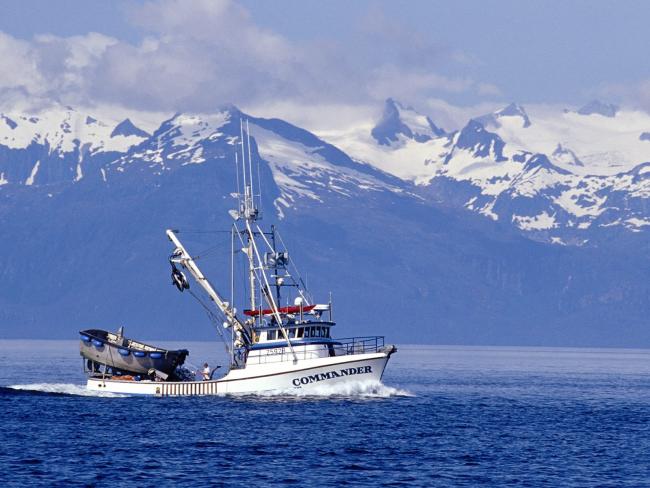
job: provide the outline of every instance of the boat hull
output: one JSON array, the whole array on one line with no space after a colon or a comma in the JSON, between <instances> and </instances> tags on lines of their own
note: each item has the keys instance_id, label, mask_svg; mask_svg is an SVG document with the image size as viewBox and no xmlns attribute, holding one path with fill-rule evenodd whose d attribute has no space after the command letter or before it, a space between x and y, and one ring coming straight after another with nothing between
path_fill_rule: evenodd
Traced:
<instances>
[{"instance_id":1,"label":"boat hull","mask_svg":"<svg viewBox=\"0 0 650 488\"><path fill-rule=\"evenodd\" d=\"M82 338L80 342L80 355L85 359L98 365L104 365L127 374L142 375L146 374L153 368L168 375L173 374L176 367L183 364L187 355L189 354L187 350L166 350L121 337L118 344L115 334L99 329L88 329L80 332Z\"/></svg>"},{"instance_id":2,"label":"boat hull","mask_svg":"<svg viewBox=\"0 0 650 488\"><path fill-rule=\"evenodd\" d=\"M391 354L383 353L360 354L298 361L296 364L284 362L271 365L267 364L232 370L224 377L216 380L181 382L129 381L112 379L90 378L87 384L88 390L134 395L169 396L201 396L273 392L314 392L323 387L327 388L352 383L370 381L380 381L389 358Z\"/></svg>"}]
</instances>

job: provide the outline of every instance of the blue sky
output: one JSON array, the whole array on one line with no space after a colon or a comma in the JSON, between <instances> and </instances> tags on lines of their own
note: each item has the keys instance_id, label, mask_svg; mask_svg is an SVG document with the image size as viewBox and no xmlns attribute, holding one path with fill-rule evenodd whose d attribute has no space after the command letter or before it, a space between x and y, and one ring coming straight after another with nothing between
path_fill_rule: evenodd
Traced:
<instances>
[{"instance_id":1,"label":"blue sky","mask_svg":"<svg viewBox=\"0 0 650 488\"><path fill-rule=\"evenodd\" d=\"M354 44L356 27L374 12L380 12L387 20L404 29L418 33L441 50L462 52L467 58L465 63L441 63L439 70L448 75L470 76L499 87L505 96L524 101L565 103L577 99L577 104L608 84L633 83L650 78L650 64L644 62L650 42L650 2L629 1L623 2L601 1L432 1L387 2L330 0L326 2L307 1L282 3L286 8L275 8L272 2L249 1L244 2L260 25L275 29L295 40L308 40L318 37L335 37L347 43Z\"/></svg>"},{"instance_id":2,"label":"blue sky","mask_svg":"<svg viewBox=\"0 0 650 488\"><path fill-rule=\"evenodd\" d=\"M0 18L0 102L7 103L21 97L74 104L109 103L145 110L207 110L218 103L231 102L252 106L283 102L294 107L324 105L371 105L391 96L420 107L435 99L462 106L510 102L579 105L595 97L646 110L650 109L650 66L645 59L650 40L650 2L576 1L391 1L295 0L189 1L71 0L54 2L6 0Z\"/></svg>"}]
</instances>

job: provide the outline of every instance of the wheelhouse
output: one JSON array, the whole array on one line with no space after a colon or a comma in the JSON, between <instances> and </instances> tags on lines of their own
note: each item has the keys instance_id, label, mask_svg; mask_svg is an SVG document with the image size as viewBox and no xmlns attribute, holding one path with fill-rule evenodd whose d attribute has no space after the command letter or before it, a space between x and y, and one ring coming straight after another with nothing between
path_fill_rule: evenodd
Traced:
<instances>
[{"instance_id":1,"label":"wheelhouse","mask_svg":"<svg viewBox=\"0 0 650 488\"><path fill-rule=\"evenodd\" d=\"M331 329L335 324L332 322L307 322L305 323L285 326L284 328L288 335L289 339L318 340L324 339L331 340ZM279 327L270 327L259 330L259 339L258 343L281 341L286 342Z\"/></svg>"}]
</instances>

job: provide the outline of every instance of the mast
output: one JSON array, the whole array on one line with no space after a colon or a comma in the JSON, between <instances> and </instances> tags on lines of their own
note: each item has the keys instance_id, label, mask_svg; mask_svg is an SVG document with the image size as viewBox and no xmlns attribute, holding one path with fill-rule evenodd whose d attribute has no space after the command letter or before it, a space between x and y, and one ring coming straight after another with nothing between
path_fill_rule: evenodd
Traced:
<instances>
[{"instance_id":1,"label":"mast","mask_svg":"<svg viewBox=\"0 0 650 488\"><path fill-rule=\"evenodd\" d=\"M240 133L242 160L242 164L244 191L244 195L243 210L243 215L246 220L252 219L256 219L257 211L253 204L252 195L252 171L250 171L250 139L248 139L249 143L249 169L247 178L247 167L244 139L243 122L240 118ZM245 250L249 264L249 269L248 278L249 280L250 306L251 311L256 309L256 295L254 258L251 243L253 236L249 233L247 237L247 243Z\"/></svg>"},{"instance_id":2,"label":"mast","mask_svg":"<svg viewBox=\"0 0 650 488\"><path fill-rule=\"evenodd\" d=\"M235 349L244 348L248 351L256 340L254 327L263 325L262 305L265 301L271 310L274 323L281 332L293 357L294 363L298 361L295 351L283 322L283 318L279 310L282 279L278 277L278 264L275 246L275 227L271 228L272 244L266 239L265 234L256 222L260 217L253 191L253 177L249 122L244 140L243 120L240 120L240 132L243 186L243 200L238 183L237 193L232 195L238 199L238 209L229 211L234 220L231 233L231 259L230 302L212 286L178 238L176 230L167 230L166 234L175 247L170 259L174 284L182 291L190 287L183 273L176 268L176 263L188 270L195 280L205 291L226 319L222 326L226 329L231 328L231 366L236 364ZM242 246L241 250L246 254L249 269L247 278L250 296L250 310L257 310L257 293L259 292L259 313L246 320L238 318L234 307L235 291L234 279L235 269L235 235L239 238ZM271 253L261 254L256 241L256 236L260 236ZM273 268L275 272L273 286L265 270ZM270 254L274 257L275 264L267 263L263 258L267 259ZM236 223L241 220L244 224L243 228ZM239 172L236 150L235 163ZM248 142L248 162L245 146ZM273 294L272 286L277 289ZM240 359L247 356L238 355ZM283 258L286 262L286 252Z\"/></svg>"},{"instance_id":3,"label":"mast","mask_svg":"<svg viewBox=\"0 0 650 488\"><path fill-rule=\"evenodd\" d=\"M276 292L276 298L278 304L281 300L281 293L280 289L281 285L280 279L278 275L278 270L277 259L276 259L273 266L274 272L274 277ZM271 237L272 249L275 254L276 252L275 226L271 224Z\"/></svg>"},{"instance_id":4,"label":"mast","mask_svg":"<svg viewBox=\"0 0 650 488\"><path fill-rule=\"evenodd\" d=\"M254 227L261 231L256 223L259 217L259 211L255 204L253 188L252 159L251 155L250 132L248 121L246 121L246 139L244 139L243 122L240 118L240 134L242 146L241 150L243 159L242 164L244 175L244 202L243 207L240 211L238 217L244 219L246 229L241 232L246 234L246 246L245 251L248 258L249 270L250 304L250 310L256 310L256 282L259 281L260 293L260 302L266 301L271 309L274 318L293 356L295 362L297 362L297 357L286 330L282 324L282 318L279 312L279 304L274 298L269 280L264 269L264 264L255 239ZM244 146L247 142L248 148L248 177L246 177L246 152ZM262 321L261 314L257 318ZM253 321L258 320L253 317Z\"/></svg>"},{"instance_id":5,"label":"mast","mask_svg":"<svg viewBox=\"0 0 650 488\"><path fill-rule=\"evenodd\" d=\"M233 225L231 229L231 254L230 258L231 272L230 295L230 303L234 305L235 285L235 256L234 251L235 239L235 235L236 227ZM231 364L234 364L234 334L231 334ZM239 185L238 188L239 191Z\"/></svg>"}]
</instances>

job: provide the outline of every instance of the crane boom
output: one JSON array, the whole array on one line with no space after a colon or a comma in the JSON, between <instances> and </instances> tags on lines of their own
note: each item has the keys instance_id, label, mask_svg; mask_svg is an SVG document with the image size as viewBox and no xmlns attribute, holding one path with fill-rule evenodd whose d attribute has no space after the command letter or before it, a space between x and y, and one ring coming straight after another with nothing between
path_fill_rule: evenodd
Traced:
<instances>
[{"instance_id":1,"label":"crane boom","mask_svg":"<svg viewBox=\"0 0 650 488\"><path fill-rule=\"evenodd\" d=\"M234 309L214 288L196 264L194 260L177 237L175 230L167 229L166 233L169 239L174 245L176 249L172 260L180 264L189 271L196 281L206 292L219 309L226 317L231 326L238 325L241 329L245 330L244 325L236 315Z\"/></svg>"}]
</instances>

